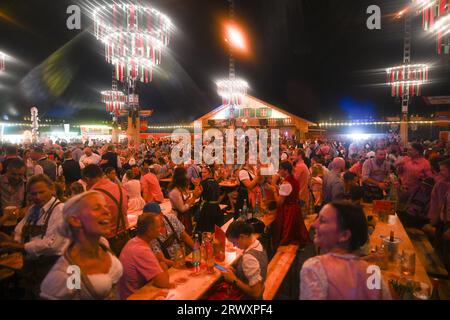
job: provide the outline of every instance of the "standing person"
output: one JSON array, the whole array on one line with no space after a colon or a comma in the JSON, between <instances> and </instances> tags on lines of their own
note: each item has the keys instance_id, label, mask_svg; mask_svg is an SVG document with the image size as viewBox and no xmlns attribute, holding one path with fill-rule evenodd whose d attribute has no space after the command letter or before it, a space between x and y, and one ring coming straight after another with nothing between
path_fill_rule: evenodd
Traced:
<instances>
[{"instance_id":1,"label":"standing person","mask_svg":"<svg viewBox=\"0 0 450 320\"><path fill-rule=\"evenodd\" d=\"M127 191L129 197L128 202L128 214L139 215L141 214L144 206L146 202L141 195L141 184L139 180L134 176L133 170L128 170L125 175L128 181L122 185Z\"/></svg>"},{"instance_id":2,"label":"standing person","mask_svg":"<svg viewBox=\"0 0 450 320\"><path fill-rule=\"evenodd\" d=\"M164 200L164 196L160 186L157 176L152 172L151 168L149 172L144 175L143 174L140 181L142 187L143 197L146 203L151 202L157 202L162 203Z\"/></svg>"},{"instance_id":3,"label":"standing person","mask_svg":"<svg viewBox=\"0 0 450 320\"><path fill-rule=\"evenodd\" d=\"M161 288L170 288L168 266L163 262L159 262L152 249L150 243L159 237L163 228L163 222L160 216L149 213L143 213L139 218L137 224L137 236L130 240L121 252L120 258L124 271L123 275L119 283L119 290L121 299L126 299L132 294L146 284L150 282L155 286Z\"/></svg>"},{"instance_id":4,"label":"standing person","mask_svg":"<svg viewBox=\"0 0 450 320\"><path fill-rule=\"evenodd\" d=\"M324 204L334 201L342 199L344 195L344 182L342 176L341 176L345 169L345 159L338 157L334 158L331 164L331 170L328 174L324 176L323 187L324 188L323 195L323 200Z\"/></svg>"},{"instance_id":5,"label":"standing person","mask_svg":"<svg viewBox=\"0 0 450 320\"><path fill-rule=\"evenodd\" d=\"M253 208L253 204L251 199L256 199L256 194L258 191L262 194L259 184L263 179L263 177L259 175L247 159L246 163L243 168L238 172L238 178L240 183L238 189L238 193L235 208L234 218L236 219L239 218L239 212L243 207L245 200L249 209Z\"/></svg>"},{"instance_id":6,"label":"standing person","mask_svg":"<svg viewBox=\"0 0 450 320\"><path fill-rule=\"evenodd\" d=\"M56 181L57 173L57 167L55 162L48 159L47 155L44 152L42 148L38 147L33 149L33 151L35 159L36 159L36 163L42 167L43 173L49 177L52 181Z\"/></svg>"},{"instance_id":7,"label":"standing person","mask_svg":"<svg viewBox=\"0 0 450 320\"><path fill-rule=\"evenodd\" d=\"M384 193L389 191L390 184L388 183L389 179L390 169L390 165L386 158L387 153L385 149L380 148L375 151L375 158L371 158L366 160L363 165L362 172L362 178L365 196L366 199L370 201L375 200L380 200L384 198Z\"/></svg>"},{"instance_id":8,"label":"standing person","mask_svg":"<svg viewBox=\"0 0 450 320\"><path fill-rule=\"evenodd\" d=\"M118 174L118 170L122 168L122 165L118 156L115 149L114 145L108 145L106 153L102 155L100 163L101 168L105 171L108 167L112 167Z\"/></svg>"},{"instance_id":9,"label":"standing person","mask_svg":"<svg viewBox=\"0 0 450 320\"><path fill-rule=\"evenodd\" d=\"M81 144L79 144L77 143L71 151L72 151L72 156L75 161L79 162L80 159L83 154L83 152L81 148Z\"/></svg>"},{"instance_id":10,"label":"standing person","mask_svg":"<svg viewBox=\"0 0 450 320\"><path fill-rule=\"evenodd\" d=\"M298 203L299 187L298 183L292 175L292 165L287 161L280 163L279 174L283 179L282 183L279 187L279 191L274 185L272 188L276 202L278 207L275 220L273 224L273 247L275 251L279 246L282 246L295 243L295 244L304 245L310 241L307 229L304 223L300 207Z\"/></svg>"},{"instance_id":11,"label":"standing person","mask_svg":"<svg viewBox=\"0 0 450 320\"><path fill-rule=\"evenodd\" d=\"M110 181L109 179L105 178L101 168L97 165L89 165L84 168L82 173L83 179L86 182L88 190L93 190L101 192L104 196L109 210L111 214L111 225L110 231L106 236L110 244L112 251L117 255L119 255L121 250L128 240L129 240L127 231L128 227L127 210L128 212L127 192L123 187Z\"/></svg>"},{"instance_id":12,"label":"standing person","mask_svg":"<svg viewBox=\"0 0 450 320\"><path fill-rule=\"evenodd\" d=\"M193 230L192 217L193 217L191 208L199 197L201 190L197 187L191 197L188 181L186 174L186 169L182 167L175 168L172 180L169 186L169 197L172 207L172 211L183 224L188 234L191 235Z\"/></svg>"},{"instance_id":13,"label":"standing person","mask_svg":"<svg viewBox=\"0 0 450 320\"><path fill-rule=\"evenodd\" d=\"M201 187L202 192L201 195L201 204L200 213L198 221L196 228L196 232L214 232L216 225L220 227L224 224L224 214L221 212L219 204L220 191L219 186L217 182L212 176L212 171L211 167L206 166L202 168L201 174L202 178Z\"/></svg>"},{"instance_id":14,"label":"standing person","mask_svg":"<svg viewBox=\"0 0 450 320\"><path fill-rule=\"evenodd\" d=\"M74 182L78 181L81 177L81 169L78 161L77 161L73 158L72 153L71 151L66 151L64 155L64 159L65 159L62 165L62 173L65 179L66 185L69 186Z\"/></svg>"},{"instance_id":15,"label":"standing person","mask_svg":"<svg viewBox=\"0 0 450 320\"><path fill-rule=\"evenodd\" d=\"M27 184L27 194L30 201L33 205L16 227L13 238L4 235L0 235L0 249L16 250L24 253L24 266L21 272L25 288L26 298L32 299L38 296L40 283L59 257L62 255L68 244L68 240L60 234L60 229L63 223L62 210L63 205L53 195L55 191L53 182L46 175L37 175L30 178Z\"/></svg>"},{"instance_id":16,"label":"standing person","mask_svg":"<svg viewBox=\"0 0 450 320\"><path fill-rule=\"evenodd\" d=\"M90 147L86 147L84 150L84 155L81 156L79 162L81 170L82 169L84 169L87 165L92 164L97 165L100 163L101 159L100 155L94 153Z\"/></svg>"},{"instance_id":17,"label":"standing person","mask_svg":"<svg viewBox=\"0 0 450 320\"><path fill-rule=\"evenodd\" d=\"M117 285L122 275L123 270L119 259L113 254L109 248L108 242L105 238L110 231L111 215L103 195L96 191L88 191L72 198L64 204L62 233L70 240L70 244L45 278L41 285L40 296L45 299L56 300L66 300L73 299L92 300L119 299ZM77 266L80 271L80 289L71 288L67 285L70 280L71 273L68 272L70 266Z\"/></svg>"},{"instance_id":18,"label":"standing person","mask_svg":"<svg viewBox=\"0 0 450 320\"><path fill-rule=\"evenodd\" d=\"M428 208L433 185L429 186L428 180L434 181L432 178L431 166L428 160L423 157L424 149L422 145L414 142L408 150L408 155L397 163L397 171L399 175L400 183L402 188L399 194L400 209L399 216L405 227L417 227L422 228L427 222Z\"/></svg>"},{"instance_id":19,"label":"standing person","mask_svg":"<svg viewBox=\"0 0 450 320\"><path fill-rule=\"evenodd\" d=\"M346 203L335 202L325 205L320 212L319 217L312 226L314 230L314 244L320 248L321 255L309 259L303 264L300 275L300 300L369 300L392 299L387 285L382 281L381 289L370 289L367 285L369 275L367 271L370 263L358 257L358 249L368 241L368 228L365 215L361 207Z\"/></svg>"},{"instance_id":20,"label":"standing person","mask_svg":"<svg viewBox=\"0 0 450 320\"><path fill-rule=\"evenodd\" d=\"M304 161L305 157L304 153L301 149L297 149L297 157L296 162L293 173L294 178L296 179L299 185L299 195L300 205L303 213L306 214L308 209L309 200L310 194L309 186L310 182L310 172Z\"/></svg>"}]
</instances>

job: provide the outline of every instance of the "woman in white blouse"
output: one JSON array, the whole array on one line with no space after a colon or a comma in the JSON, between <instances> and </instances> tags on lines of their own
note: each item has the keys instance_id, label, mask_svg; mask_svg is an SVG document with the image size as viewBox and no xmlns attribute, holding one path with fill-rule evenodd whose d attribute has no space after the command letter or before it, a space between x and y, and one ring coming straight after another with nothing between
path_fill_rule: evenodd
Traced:
<instances>
[{"instance_id":1,"label":"woman in white blouse","mask_svg":"<svg viewBox=\"0 0 450 320\"><path fill-rule=\"evenodd\" d=\"M132 170L128 170L125 175L127 181L123 185L127 192L129 197L128 202L128 210L127 214L139 215L142 214L142 211L145 204L145 200L141 197L141 184L139 180L135 176Z\"/></svg>"},{"instance_id":2,"label":"woman in white blouse","mask_svg":"<svg viewBox=\"0 0 450 320\"><path fill-rule=\"evenodd\" d=\"M61 299L65 300L70 299L100 300L105 299L118 299L117 284L122 275L122 266L119 260L110 252L108 241L103 237L109 232L111 215L107 208L105 200L102 194L96 191L88 191L72 198L65 203L63 211L64 221L63 234L71 239L71 244L47 275L41 285L41 298L54 300Z\"/></svg>"},{"instance_id":3,"label":"woman in white blouse","mask_svg":"<svg viewBox=\"0 0 450 320\"><path fill-rule=\"evenodd\" d=\"M312 226L315 232L314 239L314 244L319 247L322 254L307 260L303 265L301 270L300 291L300 300L368 300L391 299L388 287L381 277L378 282L379 287L369 288L368 284L373 273L369 268L370 264L359 256L359 248L368 242L368 230L366 218L362 208L346 202L333 202L324 206L317 219Z\"/></svg>"},{"instance_id":4,"label":"woman in white blouse","mask_svg":"<svg viewBox=\"0 0 450 320\"><path fill-rule=\"evenodd\" d=\"M187 176L187 170L183 167L175 168L171 183L170 182L169 188L170 192L169 192L168 196L170 200L172 208L172 213L176 215L178 219L182 222L185 227L186 232L190 235L192 235L193 228L192 221L192 214L191 210L190 210L200 196L201 194L201 190L198 186L191 195L189 188L189 182Z\"/></svg>"}]
</instances>

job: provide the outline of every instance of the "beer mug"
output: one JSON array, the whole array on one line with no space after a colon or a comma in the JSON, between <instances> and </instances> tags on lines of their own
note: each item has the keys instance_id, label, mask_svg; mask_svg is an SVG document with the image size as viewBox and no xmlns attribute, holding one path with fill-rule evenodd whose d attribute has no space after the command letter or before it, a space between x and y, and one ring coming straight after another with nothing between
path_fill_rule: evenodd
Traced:
<instances>
[{"instance_id":1,"label":"beer mug","mask_svg":"<svg viewBox=\"0 0 450 320\"><path fill-rule=\"evenodd\" d=\"M19 215L18 209L20 209L16 206L8 206L4 208L3 212L6 217L8 217L8 218L4 223L3 225L6 227L14 226L17 225L18 219L18 213Z\"/></svg>"}]
</instances>

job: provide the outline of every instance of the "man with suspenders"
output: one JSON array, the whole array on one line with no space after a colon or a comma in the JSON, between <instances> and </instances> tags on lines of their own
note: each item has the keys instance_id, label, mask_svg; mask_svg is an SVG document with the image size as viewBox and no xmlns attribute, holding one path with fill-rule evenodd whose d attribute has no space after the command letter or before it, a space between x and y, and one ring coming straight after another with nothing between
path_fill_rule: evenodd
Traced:
<instances>
[{"instance_id":1,"label":"man with suspenders","mask_svg":"<svg viewBox=\"0 0 450 320\"><path fill-rule=\"evenodd\" d=\"M24 255L24 266L21 273L26 298L33 298L38 297L40 283L57 260L63 253L69 244L69 240L61 235L59 231L63 223L63 204L54 197L54 184L46 175L36 175L29 179L27 185L27 193L29 201L33 204L23 218L16 226L13 239L4 235L0 235L0 249L7 251L21 251Z\"/></svg>"}]
</instances>

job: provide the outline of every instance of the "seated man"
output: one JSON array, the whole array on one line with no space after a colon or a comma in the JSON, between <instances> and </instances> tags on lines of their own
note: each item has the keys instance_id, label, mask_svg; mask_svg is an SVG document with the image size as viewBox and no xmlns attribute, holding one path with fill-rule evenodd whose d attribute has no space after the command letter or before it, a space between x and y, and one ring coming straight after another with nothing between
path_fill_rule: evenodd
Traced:
<instances>
[{"instance_id":1,"label":"seated man","mask_svg":"<svg viewBox=\"0 0 450 320\"><path fill-rule=\"evenodd\" d=\"M29 199L33 205L15 229L14 239L0 233L0 249L14 251L20 251L24 253L25 263L22 272L27 298L31 299L38 296L40 284L57 259L61 256L67 247L69 240L60 234L60 229L63 223L62 210L64 205L53 196L54 192L54 184L46 175L38 175L30 178L27 184L27 192Z\"/></svg>"},{"instance_id":2,"label":"seated man","mask_svg":"<svg viewBox=\"0 0 450 320\"><path fill-rule=\"evenodd\" d=\"M22 212L26 210L24 208L26 204L25 179L26 165L21 159L9 159L6 174L0 176L0 203L2 212L0 214L0 227L11 221L16 220L19 216L23 216ZM9 207L10 210L4 210Z\"/></svg>"},{"instance_id":3,"label":"seated man","mask_svg":"<svg viewBox=\"0 0 450 320\"><path fill-rule=\"evenodd\" d=\"M151 212L154 214L158 214L163 222L163 230L159 236L151 241L151 245L152 249L159 261L164 263L171 267L173 264L173 260L177 251L182 244L183 241L187 247L192 248L194 244L192 238L187 234L183 225L177 218L175 215L169 214L166 215L162 213L161 209L158 203L148 203L143 207L143 212Z\"/></svg>"},{"instance_id":4,"label":"seated man","mask_svg":"<svg viewBox=\"0 0 450 320\"><path fill-rule=\"evenodd\" d=\"M163 225L159 213L146 212L139 216L137 227L137 236L130 240L125 246L120 254L120 258L123 268L123 275L119 283L119 292L121 299L126 299L137 290L144 286L147 283L151 281L153 285L163 288L169 288L169 277L167 265L163 262L160 264L150 246L150 242L159 236Z\"/></svg>"}]
</instances>

